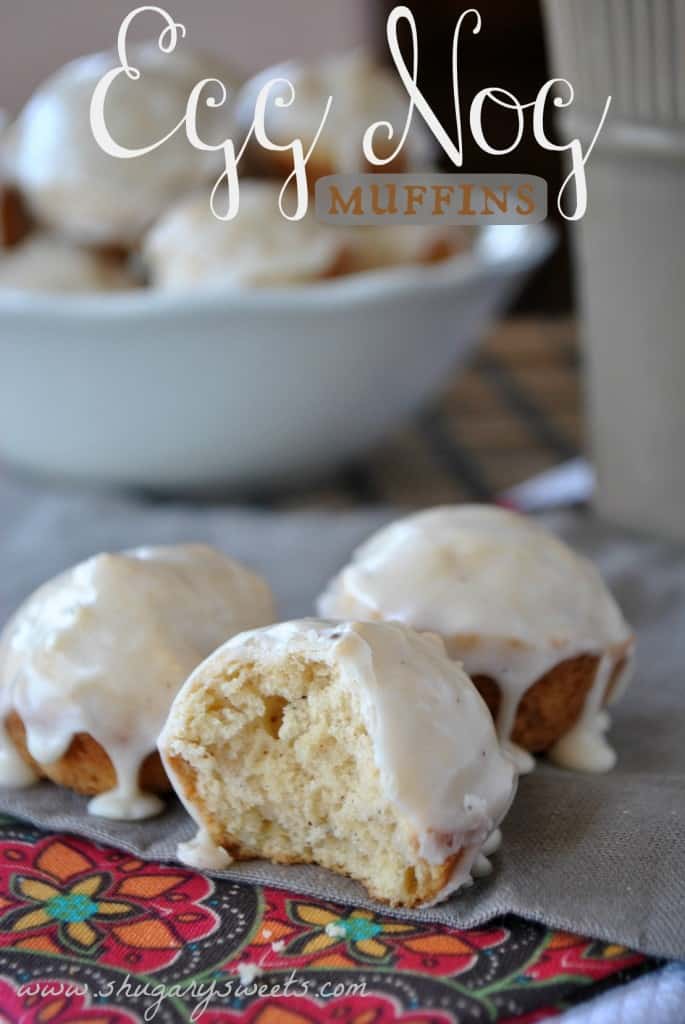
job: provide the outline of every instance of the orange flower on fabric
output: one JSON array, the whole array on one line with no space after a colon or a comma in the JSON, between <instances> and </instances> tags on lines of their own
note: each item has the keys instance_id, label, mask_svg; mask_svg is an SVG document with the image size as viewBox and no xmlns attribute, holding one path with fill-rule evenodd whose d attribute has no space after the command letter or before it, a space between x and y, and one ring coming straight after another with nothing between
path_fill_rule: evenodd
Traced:
<instances>
[{"instance_id":1,"label":"orange flower on fabric","mask_svg":"<svg viewBox=\"0 0 685 1024\"><path fill-rule=\"evenodd\" d=\"M336 947L342 948L354 961L378 965L391 963L394 955L393 946L386 940L390 937L413 935L417 930L414 925L388 919L379 919L370 911L358 909L343 912L331 910L321 904L289 901L288 910L290 918L294 923L307 926L307 931L288 943L283 955L294 956L320 955Z\"/></svg>"},{"instance_id":2,"label":"orange flower on fabric","mask_svg":"<svg viewBox=\"0 0 685 1024\"><path fill-rule=\"evenodd\" d=\"M99 868L75 840L49 839L33 848L34 857L9 876L6 897L0 902L0 946L14 946L41 952L99 959L103 963L139 970L155 970L172 962L187 941L207 935L216 928L218 919L212 910L197 902L213 892L212 883L197 874L138 862L132 874Z\"/></svg>"}]
</instances>

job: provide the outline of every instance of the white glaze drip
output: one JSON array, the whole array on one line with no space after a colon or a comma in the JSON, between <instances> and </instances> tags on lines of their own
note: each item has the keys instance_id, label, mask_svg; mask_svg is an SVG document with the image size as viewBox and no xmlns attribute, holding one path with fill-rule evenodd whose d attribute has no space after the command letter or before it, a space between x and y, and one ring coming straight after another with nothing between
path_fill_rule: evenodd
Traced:
<instances>
[{"instance_id":1,"label":"white glaze drip","mask_svg":"<svg viewBox=\"0 0 685 1024\"><path fill-rule=\"evenodd\" d=\"M615 665L614 659L606 655L599 663L592 688L586 699L581 715L574 725L548 752L548 757L559 766L574 770L599 773L611 770L616 762L616 754L607 741L604 734L610 725L610 719L608 713L602 710L602 702Z\"/></svg>"},{"instance_id":2,"label":"white glaze drip","mask_svg":"<svg viewBox=\"0 0 685 1024\"><path fill-rule=\"evenodd\" d=\"M253 984L254 981L264 973L263 969L258 964L240 962L235 969L239 977L241 985L247 987Z\"/></svg>"},{"instance_id":3,"label":"white glaze drip","mask_svg":"<svg viewBox=\"0 0 685 1024\"><path fill-rule=\"evenodd\" d=\"M38 781L38 775L30 765L26 763L14 746L6 732L4 726L0 726L0 779L4 785L19 788L25 788L34 784Z\"/></svg>"},{"instance_id":4,"label":"white glaze drip","mask_svg":"<svg viewBox=\"0 0 685 1024\"><path fill-rule=\"evenodd\" d=\"M515 765L519 774L527 774L532 772L535 767L535 758L527 751L518 745L507 739L501 726L501 719L498 717L496 724L499 738L503 748Z\"/></svg>"},{"instance_id":5,"label":"white glaze drip","mask_svg":"<svg viewBox=\"0 0 685 1024\"><path fill-rule=\"evenodd\" d=\"M471 874L474 879L485 877L491 874L493 870L493 866L489 858L500 848L502 841L502 835L501 831L498 827L490 835L483 845L472 867Z\"/></svg>"},{"instance_id":6,"label":"white glaze drip","mask_svg":"<svg viewBox=\"0 0 685 1024\"><path fill-rule=\"evenodd\" d=\"M180 862L198 870L222 870L228 867L232 862L230 854L222 847L215 844L205 829L200 828L194 838L177 845L177 856Z\"/></svg>"},{"instance_id":7,"label":"white glaze drip","mask_svg":"<svg viewBox=\"0 0 685 1024\"><path fill-rule=\"evenodd\" d=\"M501 830L496 827L483 845L482 850L483 855L490 856L497 852L501 846L503 838Z\"/></svg>"},{"instance_id":8,"label":"white glaze drip","mask_svg":"<svg viewBox=\"0 0 685 1024\"><path fill-rule=\"evenodd\" d=\"M594 721L606 691L606 684L622 659L628 663L623 679L627 679L634 639L595 567L533 522L520 515L490 506L467 505L434 509L400 520L381 530L356 551L349 565L334 579L318 601L319 612L329 616L395 620L443 635L450 655L462 663L470 676L487 676L496 682L501 696L496 728L502 743L509 742L520 701L531 685L560 663L584 654L602 658L605 686L598 681L587 700L589 720ZM575 768L593 771L601 760L608 763L607 744L599 729L579 728L586 742L573 742ZM507 746L522 771L530 770L535 762L525 751Z\"/></svg>"},{"instance_id":9,"label":"white glaze drip","mask_svg":"<svg viewBox=\"0 0 685 1024\"><path fill-rule=\"evenodd\" d=\"M94 797L88 802L88 814L115 820L139 820L155 816L165 808L162 800L154 794L143 792L136 786L132 788L128 786L114 789Z\"/></svg>"},{"instance_id":10,"label":"white glaze drip","mask_svg":"<svg viewBox=\"0 0 685 1024\"><path fill-rule=\"evenodd\" d=\"M0 636L0 724L15 710L24 724L28 751L39 765L51 765L65 754L76 734L87 733L102 746L115 767L117 787L90 800L89 812L107 817L137 819L157 813L163 805L159 798L140 790L138 782L142 762L155 750L157 738L175 694L189 673L223 640L250 625L272 621L273 609L269 589L260 578L214 549L201 545L181 545L174 547L137 549L125 554L95 556L39 588L17 612ZM37 780L35 772L21 765L21 759L4 727L0 731L0 785L26 785Z\"/></svg>"},{"instance_id":11,"label":"white glaze drip","mask_svg":"<svg viewBox=\"0 0 685 1024\"><path fill-rule=\"evenodd\" d=\"M492 873L493 867L489 858L482 854L479 854L474 863L471 870L471 875L473 879L477 879L486 877Z\"/></svg>"}]
</instances>

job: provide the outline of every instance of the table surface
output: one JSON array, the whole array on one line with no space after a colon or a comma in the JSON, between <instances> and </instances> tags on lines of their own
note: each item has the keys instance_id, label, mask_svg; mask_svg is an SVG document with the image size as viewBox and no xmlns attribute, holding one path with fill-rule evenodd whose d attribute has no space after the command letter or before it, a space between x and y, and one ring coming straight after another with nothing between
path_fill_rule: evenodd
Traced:
<instances>
[{"instance_id":1,"label":"table surface","mask_svg":"<svg viewBox=\"0 0 685 1024\"><path fill-rule=\"evenodd\" d=\"M350 466L332 482L272 501L270 506L287 508L325 504L343 508L360 504L380 503L397 506L424 506L461 501L492 501L499 492L582 452L583 442L579 354L574 320L514 318L495 328L470 364L446 384L443 395L367 455Z\"/></svg>"},{"instance_id":2,"label":"table surface","mask_svg":"<svg viewBox=\"0 0 685 1024\"><path fill-rule=\"evenodd\" d=\"M448 1024L487 1021L532 1024L656 966L657 962L620 947L508 917L470 931L410 923L269 888L216 881L174 865L146 864L120 851L71 836L49 835L7 818L0 821L0 1019L25 1024L121 1024L136 1021L159 999L152 1020L182 1022L211 994L202 1024L231 1024L236 1021L297 1024L319 1020ZM447 386L444 395L381 445L332 481L298 494L271 500L270 507L349 506L373 503L415 506L463 500L491 500L499 491L579 453L582 441L576 336L572 321L512 320L497 328L468 369ZM256 965L263 973L250 986L240 987L241 965ZM365 995L348 986L365 984Z\"/></svg>"}]
</instances>

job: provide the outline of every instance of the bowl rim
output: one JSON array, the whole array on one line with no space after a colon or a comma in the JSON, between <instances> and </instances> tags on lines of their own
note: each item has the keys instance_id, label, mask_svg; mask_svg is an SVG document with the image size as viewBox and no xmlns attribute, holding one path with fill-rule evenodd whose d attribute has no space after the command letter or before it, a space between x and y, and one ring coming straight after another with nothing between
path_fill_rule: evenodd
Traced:
<instances>
[{"instance_id":1,"label":"bowl rim","mask_svg":"<svg viewBox=\"0 0 685 1024\"><path fill-rule=\"evenodd\" d=\"M417 295L444 292L494 274L522 273L542 262L556 246L557 231L546 222L528 225L493 225L482 228L473 248L440 263L383 268L300 285L258 288L169 290L146 288L100 293L57 293L22 290L0 290L0 316L9 314L29 318L46 315L57 321L98 317L109 319L178 316L258 311L309 312L377 302L385 303L399 296L410 299Z\"/></svg>"}]
</instances>

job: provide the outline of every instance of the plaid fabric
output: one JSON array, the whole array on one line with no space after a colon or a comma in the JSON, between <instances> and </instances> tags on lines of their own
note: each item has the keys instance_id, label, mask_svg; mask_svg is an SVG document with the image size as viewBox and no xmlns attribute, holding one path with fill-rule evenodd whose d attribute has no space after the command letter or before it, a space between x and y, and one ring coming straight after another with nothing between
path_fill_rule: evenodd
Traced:
<instances>
[{"instance_id":1,"label":"plaid fabric","mask_svg":"<svg viewBox=\"0 0 685 1024\"><path fill-rule=\"evenodd\" d=\"M361 503L422 506L468 500L490 501L501 491L580 453L583 445L577 340L574 321L514 318L496 327L468 368L459 371L446 385L443 395L363 459L350 466L330 484L273 501L274 508L325 504L343 507Z\"/></svg>"}]
</instances>

